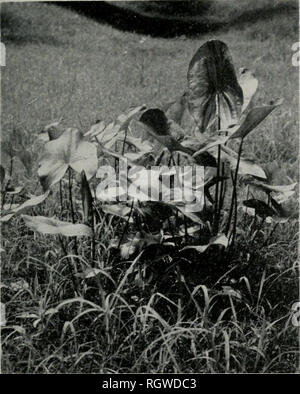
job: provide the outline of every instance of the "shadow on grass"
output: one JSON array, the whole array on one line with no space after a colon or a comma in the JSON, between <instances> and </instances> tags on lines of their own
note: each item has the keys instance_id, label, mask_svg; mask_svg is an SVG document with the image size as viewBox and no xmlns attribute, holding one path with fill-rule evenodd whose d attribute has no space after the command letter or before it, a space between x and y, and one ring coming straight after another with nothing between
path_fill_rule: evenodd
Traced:
<instances>
[{"instance_id":1,"label":"shadow on grass","mask_svg":"<svg viewBox=\"0 0 300 394\"><path fill-rule=\"evenodd\" d=\"M60 42L56 38L52 36L39 33L38 32L35 26L32 25L29 21L24 18L18 17L9 12L2 10L0 19L1 23L1 40L6 43L10 42L16 45L22 45L30 43L44 44L46 45L59 46Z\"/></svg>"},{"instance_id":2,"label":"shadow on grass","mask_svg":"<svg viewBox=\"0 0 300 394\"><path fill-rule=\"evenodd\" d=\"M95 2L71 2L57 2L51 3L62 7L66 7L95 20L101 23L109 24L113 27L123 31L126 31L149 35L156 37L169 38L183 35L190 37L216 31L222 28L231 27L237 27L246 23L256 23L260 20L265 20L277 15L284 16L284 14L292 12L297 12L298 8L296 4L294 5L290 3L280 4L275 7L268 7L247 11L229 21L221 22L210 22L205 19L205 10L203 16L187 17L172 17L158 16L152 17L148 15L142 14L130 9L121 8L103 1Z\"/></svg>"}]
</instances>

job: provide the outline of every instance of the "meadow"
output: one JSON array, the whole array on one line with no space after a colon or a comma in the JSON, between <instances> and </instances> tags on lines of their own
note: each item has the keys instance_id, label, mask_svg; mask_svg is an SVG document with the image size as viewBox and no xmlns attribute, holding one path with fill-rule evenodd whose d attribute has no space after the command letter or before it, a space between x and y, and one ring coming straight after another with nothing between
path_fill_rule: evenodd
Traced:
<instances>
[{"instance_id":1,"label":"meadow","mask_svg":"<svg viewBox=\"0 0 300 394\"><path fill-rule=\"evenodd\" d=\"M187 231L193 228L189 218L183 220L183 237L169 221L182 219L160 208L151 212L152 222L137 213L131 223L132 207L123 217L100 205L93 206L94 224L92 242L84 237L66 237L41 234L26 225L26 216L15 215L2 223L1 280L1 300L6 306L6 325L1 328L2 373L119 373L134 372L256 373L297 372L299 355L297 328L292 325L291 307L298 298L298 229L297 192L289 199L288 208L295 213L290 219L275 223L241 214L235 244L225 258L222 249L213 247L203 254L193 250L180 254L178 249L195 242ZM166 39L119 30L66 8L48 4L13 3L1 5L1 40L6 46L6 67L1 68L1 163L5 171L5 214L28 199L45 193L38 176L39 162L43 157L45 126L60 121L53 129L76 128L86 134L94 124L109 124L131 107L162 108L186 90L189 63L198 48L209 40L220 40L228 45L236 70L242 67L253 70L259 82L255 105L263 105L281 96L284 101L244 142L244 154L260 165L276 167L277 185L298 182L298 145L299 93L298 68L292 65L292 44L298 41L298 9L295 1L286 6L279 14L274 5L266 14L242 23L226 23L217 30L192 37L182 35ZM89 222L91 205L82 205L81 200L90 201L89 187L83 177L68 170L69 177L63 178L39 205L23 212L29 215L53 217L75 223ZM130 236L125 244L126 234L133 227L148 228L151 239L143 239L143 247L131 253ZM172 241L165 249L153 239L160 230ZM233 13L224 13L229 19L250 9L243 0ZM220 22L223 14L221 9L215 18Z\"/></svg>"}]
</instances>

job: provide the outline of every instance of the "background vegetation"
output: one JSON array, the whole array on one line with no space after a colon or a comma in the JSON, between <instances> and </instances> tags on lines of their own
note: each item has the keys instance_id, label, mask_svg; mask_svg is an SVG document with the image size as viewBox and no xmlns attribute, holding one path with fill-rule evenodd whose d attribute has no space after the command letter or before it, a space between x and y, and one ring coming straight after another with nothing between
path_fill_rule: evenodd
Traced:
<instances>
[{"instance_id":1,"label":"background vegetation","mask_svg":"<svg viewBox=\"0 0 300 394\"><path fill-rule=\"evenodd\" d=\"M109 239L104 239L100 267L107 274L112 275L115 283L100 284L96 277L81 282L82 291L90 305L75 300L65 303L74 296L61 246L55 238L33 235L19 218L15 218L10 226L2 225L2 300L7 306L7 326L2 331L2 371L10 373L104 372L294 372L297 367L297 334L290 322L290 307L297 299L297 223L280 224L265 245L266 233L261 232L255 240L245 239L231 266L238 264L239 269L221 278L217 261L208 263L195 256L182 268L184 277L194 279L197 285L204 285L193 298L182 280L178 280L177 273L158 267L154 271L157 280L140 285L140 273L127 271L130 265L120 262L114 267L107 265ZM167 39L120 31L67 9L48 4L1 4L1 41L7 45L6 67L1 70L2 114L1 119L2 139L16 141L19 134L33 157L31 171L36 174L38 156L42 143L36 137L46 125L63 117L63 125L86 131L99 119L109 122L130 106L146 103L149 108L168 102L186 89L186 74L189 61L198 47L208 39L217 38L228 44L236 66L254 69L259 82L259 104L279 96L285 100L282 106L260 126L259 132L245 143L246 153L256 155L261 163L275 162L296 182L298 178L298 69L291 65L292 43L298 41L298 13L295 2L264 2L260 14L242 23L228 24L232 17L253 10L254 2L239 1L225 14L226 3L215 12L216 2L204 11L225 25L200 36L189 37L182 35ZM37 178L29 179L24 166L16 159L13 181L17 184L26 182L26 189L37 195L42 193ZM216 293L222 289L217 284L235 286L243 298ZM36 208L36 214L53 214L56 208L54 199L41 208ZM101 230L108 234L113 234L114 224L105 222ZM5 166L5 153L1 161ZM178 302L179 291L183 298ZM90 262L83 260L83 267Z\"/></svg>"}]
</instances>

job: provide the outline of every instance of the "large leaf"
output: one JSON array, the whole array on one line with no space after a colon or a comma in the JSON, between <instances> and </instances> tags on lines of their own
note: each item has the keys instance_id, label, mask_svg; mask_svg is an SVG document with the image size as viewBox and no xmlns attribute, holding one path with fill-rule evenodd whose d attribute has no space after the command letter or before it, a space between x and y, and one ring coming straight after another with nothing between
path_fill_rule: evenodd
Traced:
<instances>
[{"instance_id":1,"label":"large leaf","mask_svg":"<svg viewBox=\"0 0 300 394\"><path fill-rule=\"evenodd\" d=\"M40 162L40 166L38 172L42 186L46 190L61 180L65 173L69 167L80 173L84 170L88 181L96 172L98 164L97 155L97 148L92 143L84 141L82 133L76 129L67 129L59 138L45 144L43 156Z\"/></svg>"},{"instance_id":2,"label":"large leaf","mask_svg":"<svg viewBox=\"0 0 300 394\"><path fill-rule=\"evenodd\" d=\"M241 175L250 175L258 177L264 179L266 179L266 175L263 169L259 165L255 163L251 160L240 157L239 167L238 174ZM221 146L221 159L229 162L230 166L233 171L235 171L237 164L238 159L237 157L238 155L232 150L227 147L223 146ZM218 153L215 149L213 153L216 158Z\"/></svg>"},{"instance_id":3,"label":"large leaf","mask_svg":"<svg viewBox=\"0 0 300 394\"><path fill-rule=\"evenodd\" d=\"M56 219L42 216L34 216L34 217L27 215L21 215L25 223L31 230L36 231L43 234L47 234L69 236L92 236L92 232L91 228L83 224L75 224L68 222L61 221Z\"/></svg>"},{"instance_id":4,"label":"large leaf","mask_svg":"<svg viewBox=\"0 0 300 394\"><path fill-rule=\"evenodd\" d=\"M290 183L292 182L291 178L287 174L286 169L278 165L277 161L273 161L265 164L262 166L266 174L266 178L263 182L261 179L253 178L246 180L246 183L248 183L254 187L262 190L274 198L277 203L281 204L287 201L296 191L296 187L297 183Z\"/></svg>"},{"instance_id":5,"label":"large leaf","mask_svg":"<svg viewBox=\"0 0 300 394\"><path fill-rule=\"evenodd\" d=\"M164 112L157 108L153 108L155 109L150 109L144 112L140 119L140 120L146 127L148 132L152 136L164 146L171 152L178 151L186 154L189 156L193 155L194 150L189 147L185 147L174 138L171 134L170 128L170 124ZM196 163L203 166L216 166L216 161L208 152L204 152L201 156L200 153L195 159Z\"/></svg>"},{"instance_id":6,"label":"large leaf","mask_svg":"<svg viewBox=\"0 0 300 394\"><path fill-rule=\"evenodd\" d=\"M206 130L207 126L215 119L217 110L217 102L219 102L219 114L221 122L221 128L226 128L232 124L237 123L241 113L243 101L243 93L236 76L231 56L225 43L217 40L211 40L202 45L195 54L190 63L187 76L188 80L188 106L191 114L194 118L202 133Z\"/></svg>"},{"instance_id":7,"label":"large leaf","mask_svg":"<svg viewBox=\"0 0 300 394\"><path fill-rule=\"evenodd\" d=\"M255 107L251 109L241 123L231 134L230 138L244 138L255 128L277 107L282 104L283 100L282 99L278 99L268 105L259 107Z\"/></svg>"},{"instance_id":8,"label":"large leaf","mask_svg":"<svg viewBox=\"0 0 300 394\"><path fill-rule=\"evenodd\" d=\"M299 213L297 204L296 204L291 201L289 202L291 203L282 204L278 203L274 198L270 197L270 201L273 207L276 211L278 213L278 217L287 219L290 218L295 219L299 219Z\"/></svg>"},{"instance_id":9,"label":"large leaf","mask_svg":"<svg viewBox=\"0 0 300 394\"><path fill-rule=\"evenodd\" d=\"M50 189L43 194L39 196L34 196L29 199L22 204L8 210L2 218L1 216L0 222L6 222L10 220L13 216L18 215L26 211L26 210L38 205L42 203L48 196L50 192Z\"/></svg>"},{"instance_id":10,"label":"large leaf","mask_svg":"<svg viewBox=\"0 0 300 394\"><path fill-rule=\"evenodd\" d=\"M216 236L211 238L208 244L204 245L193 245L187 246L181 249L181 251L185 250L189 250L191 249L196 250L196 251L201 253L205 252L208 247L212 245L220 245L225 247L226 249L227 247L229 242L227 236L224 234L220 234Z\"/></svg>"}]
</instances>

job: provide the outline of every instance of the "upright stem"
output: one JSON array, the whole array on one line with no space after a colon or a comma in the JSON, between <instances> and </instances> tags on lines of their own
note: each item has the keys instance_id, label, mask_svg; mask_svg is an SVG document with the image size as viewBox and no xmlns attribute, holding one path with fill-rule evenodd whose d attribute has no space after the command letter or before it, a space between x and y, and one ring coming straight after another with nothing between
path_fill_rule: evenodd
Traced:
<instances>
[{"instance_id":1,"label":"upright stem","mask_svg":"<svg viewBox=\"0 0 300 394\"><path fill-rule=\"evenodd\" d=\"M237 161L234 178L233 179L233 188L231 202L229 215L226 230L226 235L228 234L230 227L233 212L234 206L235 208L235 218L237 215L237 191L236 187L238 174L239 167L243 144L243 140L242 138L239 148ZM235 237L235 228L233 230L233 234ZM236 219L235 222L234 227L237 227L236 226ZM233 238L233 244L234 242L234 236Z\"/></svg>"},{"instance_id":2,"label":"upright stem","mask_svg":"<svg viewBox=\"0 0 300 394\"><path fill-rule=\"evenodd\" d=\"M69 260L69 258L66 258L67 261L69 272L71 279L72 284L75 297L77 296L77 293L78 285L75 279L74 271L71 263ZM62 237L59 234L59 240L63 251L66 257L68 254L64 244Z\"/></svg>"},{"instance_id":3,"label":"upright stem","mask_svg":"<svg viewBox=\"0 0 300 394\"><path fill-rule=\"evenodd\" d=\"M92 236L92 261L94 266L95 256L95 245L96 247L95 240L95 218L94 207L92 203L92 213L91 218Z\"/></svg>"},{"instance_id":4,"label":"upright stem","mask_svg":"<svg viewBox=\"0 0 300 394\"><path fill-rule=\"evenodd\" d=\"M69 168L68 171L68 178L69 194L70 208L72 220L72 223L75 224L75 213L73 204L72 189L72 177L71 168ZM74 236L74 250L76 255L78 255L77 239Z\"/></svg>"},{"instance_id":5,"label":"upright stem","mask_svg":"<svg viewBox=\"0 0 300 394\"><path fill-rule=\"evenodd\" d=\"M12 176L13 170L13 157L11 157L10 163L9 178L4 188L2 195L1 207L3 208L5 203L6 193L7 195L7 190L10 184Z\"/></svg>"},{"instance_id":6,"label":"upright stem","mask_svg":"<svg viewBox=\"0 0 300 394\"><path fill-rule=\"evenodd\" d=\"M124 137L122 151L122 155L124 155L125 150L126 138L127 140L128 127L126 127L125 131L125 135Z\"/></svg>"},{"instance_id":7,"label":"upright stem","mask_svg":"<svg viewBox=\"0 0 300 394\"><path fill-rule=\"evenodd\" d=\"M60 197L61 213L63 212L63 198L62 187L62 183L61 179L59 183Z\"/></svg>"},{"instance_id":8,"label":"upright stem","mask_svg":"<svg viewBox=\"0 0 300 394\"><path fill-rule=\"evenodd\" d=\"M124 228L120 239L118 245L118 249L119 249L123 240L125 234L128 228L130 219L132 215L134 203L134 201L133 199L130 212Z\"/></svg>"},{"instance_id":9,"label":"upright stem","mask_svg":"<svg viewBox=\"0 0 300 394\"><path fill-rule=\"evenodd\" d=\"M213 230L216 235L218 233L219 221L219 182L217 182L216 185L215 191L214 212L214 221ZM217 121L217 132L219 131L221 127L220 110L220 99L218 94L216 100L217 107L216 111ZM217 177L218 179L220 175L221 155L221 147L219 144L218 146L217 168Z\"/></svg>"}]
</instances>

